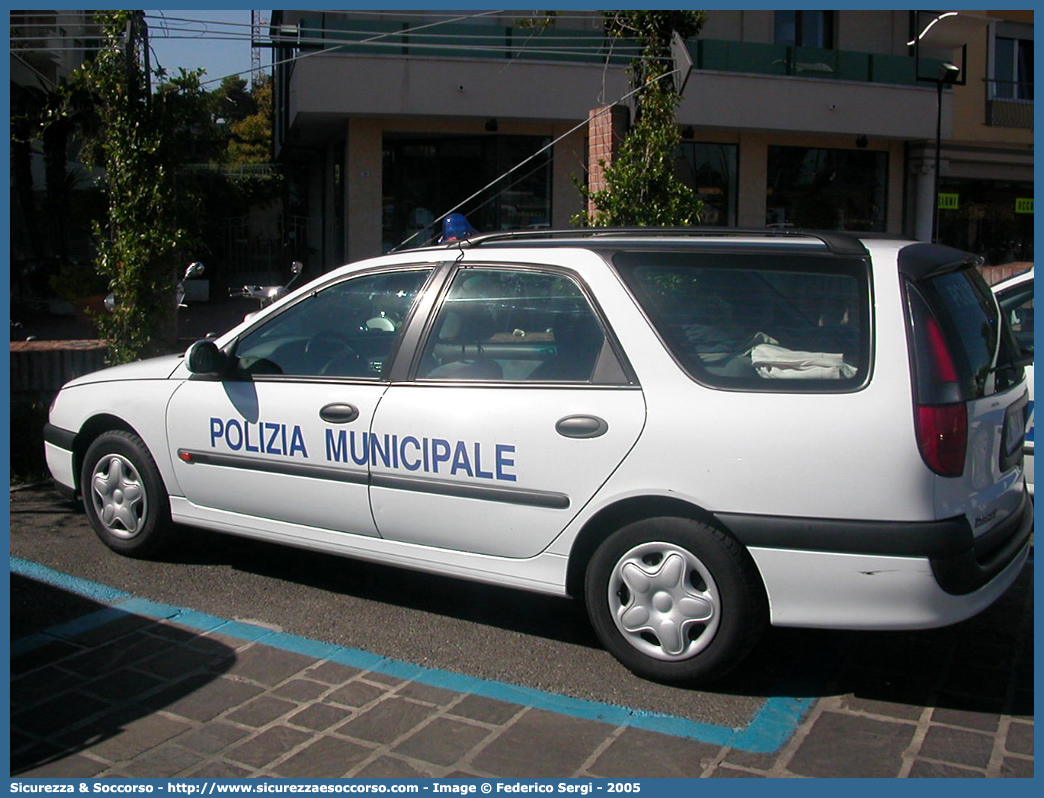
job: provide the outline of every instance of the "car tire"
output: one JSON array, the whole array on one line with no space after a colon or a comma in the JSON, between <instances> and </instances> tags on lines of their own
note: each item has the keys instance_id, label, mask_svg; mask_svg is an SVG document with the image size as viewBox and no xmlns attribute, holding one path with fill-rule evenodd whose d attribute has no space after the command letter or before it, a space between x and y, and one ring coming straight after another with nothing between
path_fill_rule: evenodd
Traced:
<instances>
[{"instance_id":1,"label":"car tire","mask_svg":"<svg viewBox=\"0 0 1044 798\"><path fill-rule=\"evenodd\" d=\"M145 558L156 555L168 541L171 525L169 502L160 474L150 453L137 435L124 431L111 431L101 435L88 447L81 470L81 486L85 511L96 534L112 550L130 557Z\"/></svg>"},{"instance_id":2,"label":"car tire","mask_svg":"<svg viewBox=\"0 0 1044 798\"><path fill-rule=\"evenodd\" d=\"M587 568L585 593L589 617L604 646L638 677L674 684L705 682L725 675L751 651L767 625L767 604L763 586L750 555L733 537L710 525L688 518L660 517L636 521L614 532L596 551Z\"/></svg>"}]
</instances>

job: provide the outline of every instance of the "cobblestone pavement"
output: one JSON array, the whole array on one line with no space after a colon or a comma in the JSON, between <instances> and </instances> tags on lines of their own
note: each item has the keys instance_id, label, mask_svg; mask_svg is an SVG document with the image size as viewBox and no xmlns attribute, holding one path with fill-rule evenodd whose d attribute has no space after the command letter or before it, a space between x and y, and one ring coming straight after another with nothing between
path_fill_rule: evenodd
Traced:
<instances>
[{"instance_id":1,"label":"cobblestone pavement","mask_svg":"<svg viewBox=\"0 0 1044 798\"><path fill-rule=\"evenodd\" d=\"M467 679L442 674L442 686L423 669L354 653L242 623L230 623L133 599L111 607L19 577L20 599L45 608L56 624L29 632L12 643L11 774L18 777L308 777L505 777L1032 777L1034 772L1033 661L1033 564L996 606L970 622L928 634L849 634L827 681L790 723L775 750L759 752L689 734L675 735L635 727L607 710L605 717L556 710L554 701L492 699Z\"/></svg>"}]
</instances>

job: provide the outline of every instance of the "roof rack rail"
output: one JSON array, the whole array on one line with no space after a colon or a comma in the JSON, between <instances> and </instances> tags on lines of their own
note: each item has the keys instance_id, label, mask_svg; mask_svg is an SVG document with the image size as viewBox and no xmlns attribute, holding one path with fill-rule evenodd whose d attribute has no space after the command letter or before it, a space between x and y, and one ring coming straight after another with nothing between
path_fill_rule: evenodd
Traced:
<instances>
[{"instance_id":1,"label":"roof rack rail","mask_svg":"<svg viewBox=\"0 0 1044 798\"><path fill-rule=\"evenodd\" d=\"M766 239L781 239L810 238L819 241L833 254L863 256L867 255L867 250L855 233L840 231L825 231L794 228L685 227L585 227L587 228L519 230L480 234L463 240L452 242L451 246L477 247L492 243L505 242L548 241L575 239L653 238L666 236L699 238L762 237Z\"/></svg>"}]
</instances>

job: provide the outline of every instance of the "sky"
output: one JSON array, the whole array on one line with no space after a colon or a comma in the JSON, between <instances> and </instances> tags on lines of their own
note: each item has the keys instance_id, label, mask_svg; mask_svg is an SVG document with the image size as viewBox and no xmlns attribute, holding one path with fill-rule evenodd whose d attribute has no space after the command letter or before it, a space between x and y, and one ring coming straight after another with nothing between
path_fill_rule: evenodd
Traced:
<instances>
[{"instance_id":1,"label":"sky","mask_svg":"<svg viewBox=\"0 0 1044 798\"><path fill-rule=\"evenodd\" d=\"M225 76L238 73L249 82L251 63L250 33L251 13L250 9L224 10L144 10L149 31L151 65L155 68L159 66L176 75L179 67L188 70L205 68L204 89L215 90ZM265 67L271 63L270 50L261 50L261 66ZM267 20L269 12L262 12L263 17Z\"/></svg>"}]
</instances>

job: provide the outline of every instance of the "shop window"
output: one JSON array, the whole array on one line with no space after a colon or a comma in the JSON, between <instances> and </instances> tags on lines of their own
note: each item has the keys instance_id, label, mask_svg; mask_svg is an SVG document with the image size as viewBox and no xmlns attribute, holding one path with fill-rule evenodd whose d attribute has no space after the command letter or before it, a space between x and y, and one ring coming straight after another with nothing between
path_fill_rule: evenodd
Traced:
<instances>
[{"instance_id":1,"label":"shop window","mask_svg":"<svg viewBox=\"0 0 1044 798\"><path fill-rule=\"evenodd\" d=\"M737 145L683 141L680 146L677 168L678 178L696 192L697 198L704 203L700 224L711 226L735 226L737 222Z\"/></svg>"},{"instance_id":2,"label":"shop window","mask_svg":"<svg viewBox=\"0 0 1044 798\"><path fill-rule=\"evenodd\" d=\"M888 153L874 151L772 146L768 148L767 225L797 227L828 230L885 231Z\"/></svg>"},{"instance_id":3,"label":"shop window","mask_svg":"<svg viewBox=\"0 0 1044 798\"><path fill-rule=\"evenodd\" d=\"M463 213L474 228L481 232L548 227L551 219L551 150L540 151L550 142L547 137L498 135L472 136L408 135L386 134L383 143L383 203L382 226L383 248L386 252L396 248L421 246L438 239L440 220L451 211ZM514 167L525 162L524 167L499 180Z\"/></svg>"}]
</instances>

